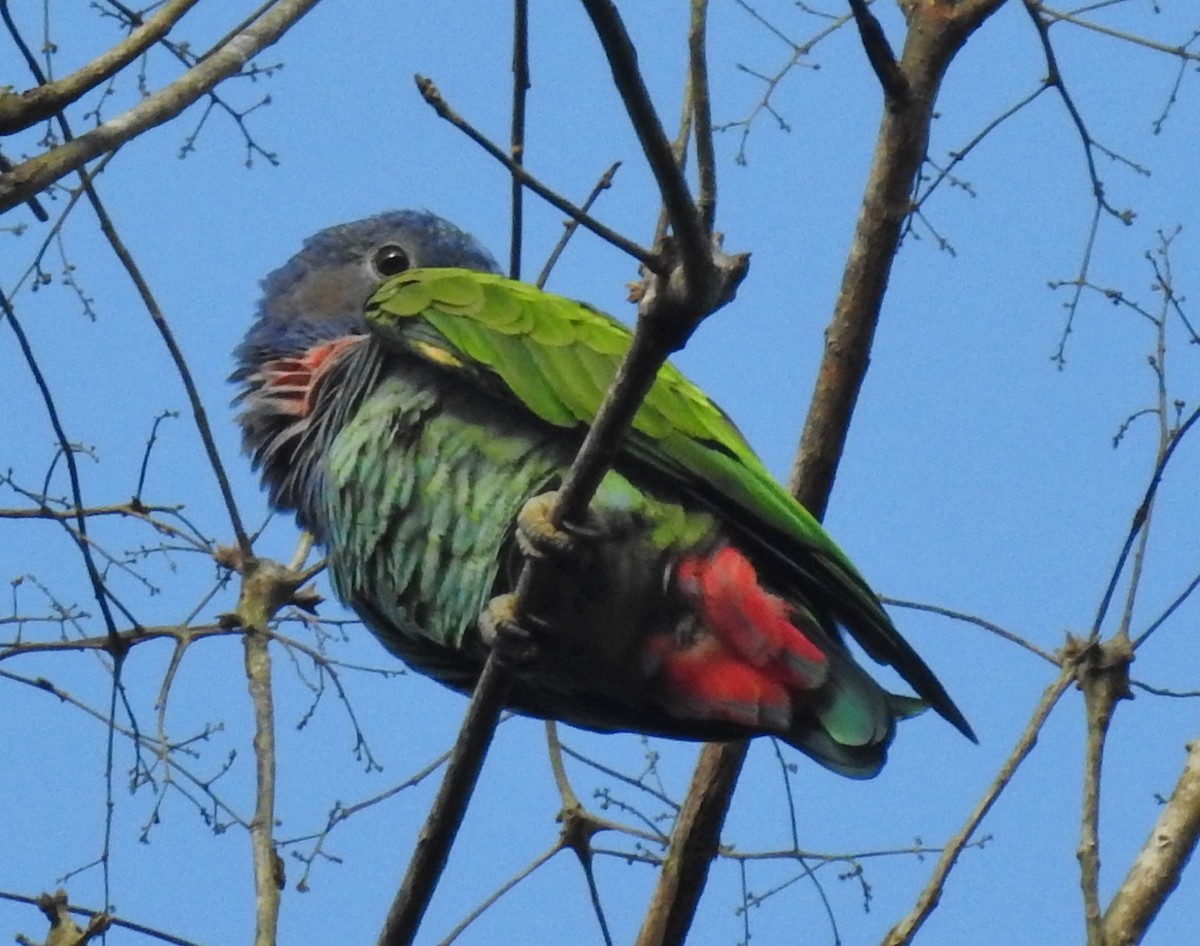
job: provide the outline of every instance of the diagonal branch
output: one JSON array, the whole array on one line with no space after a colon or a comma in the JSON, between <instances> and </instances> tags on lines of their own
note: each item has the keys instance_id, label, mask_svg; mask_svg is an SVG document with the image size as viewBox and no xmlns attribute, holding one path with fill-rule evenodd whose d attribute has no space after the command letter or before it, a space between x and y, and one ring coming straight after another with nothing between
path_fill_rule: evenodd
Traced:
<instances>
[{"instance_id":1,"label":"diagonal branch","mask_svg":"<svg viewBox=\"0 0 1200 946\"><path fill-rule=\"evenodd\" d=\"M882 26L863 0L848 0L868 59L879 80L889 107L902 107L907 101L909 93L908 81L900 67Z\"/></svg>"},{"instance_id":2,"label":"diagonal branch","mask_svg":"<svg viewBox=\"0 0 1200 946\"><path fill-rule=\"evenodd\" d=\"M882 946L908 946L938 904L947 879L960 854L984 818L1034 747L1042 728L1058 701L1074 679L1072 667L1065 664L1058 676L1044 691L1028 724L996 776L959 831L946 845L926 886L919 896L912 910L892 928L882 942Z\"/></svg>"},{"instance_id":3,"label":"diagonal branch","mask_svg":"<svg viewBox=\"0 0 1200 946\"><path fill-rule=\"evenodd\" d=\"M1200 418L1200 408L1196 408L1175 432L1165 450L1161 453L1141 502L1133 517L1129 530L1092 624L1091 639L1097 639L1127 560L1137 538L1145 524L1166 468L1181 440Z\"/></svg>"},{"instance_id":4,"label":"diagonal branch","mask_svg":"<svg viewBox=\"0 0 1200 946\"><path fill-rule=\"evenodd\" d=\"M119 147L132 138L173 118L228 76L240 70L256 54L279 40L287 30L314 7L319 0L281 0L256 21L178 79L128 110L74 140L25 161L0 176L0 214L26 200L60 178L82 167L89 161Z\"/></svg>"},{"instance_id":5,"label":"diagonal branch","mask_svg":"<svg viewBox=\"0 0 1200 946\"><path fill-rule=\"evenodd\" d=\"M583 0L583 4L601 41L612 72L614 84L621 96L642 149L653 174L680 248L684 271L688 281L698 290L705 281L704 262L711 258L709 234L693 201L687 184L655 109L637 64L637 52L612 0ZM702 93L693 88L693 97Z\"/></svg>"},{"instance_id":6,"label":"diagonal branch","mask_svg":"<svg viewBox=\"0 0 1200 946\"><path fill-rule=\"evenodd\" d=\"M379 946L398 946L413 941L465 811L508 690L508 675L493 651L480 675L431 812L422 828L406 875L391 907L378 942ZM648 292L639 307L638 325L629 349L571 467L566 474L550 517L554 524L582 519L593 493L606 472L631 421L669 352L681 344L678 300L668 294ZM528 610L536 610L538 586L546 587L543 563L527 559L516 586L517 619ZM721 258L728 281L714 301L711 309L693 312L691 327L729 298L748 267L747 256Z\"/></svg>"},{"instance_id":7,"label":"diagonal branch","mask_svg":"<svg viewBox=\"0 0 1200 946\"><path fill-rule=\"evenodd\" d=\"M60 79L33 87L23 92L0 92L0 135L12 134L50 117L114 75L167 34L198 0L170 0L122 40L80 69ZM7 14L7 0L0 7Z\"/></svg>"},{"instance_id":8,"label":"diagonal branch","mask_svg":"<svg viewBox=\"0 0 1200 946\"><path fill-rule=\"evenodd\" d=\"M433 81L418 74L414 78L420 95L434 110L438 116L449 122L478 144L491 156L504 165L513 177L573 220L653 270L662 266L656 255L620 235L586 213L586 208L577 207L566 200L531 174L450 107Z\"/></svg>"}]
</instances>

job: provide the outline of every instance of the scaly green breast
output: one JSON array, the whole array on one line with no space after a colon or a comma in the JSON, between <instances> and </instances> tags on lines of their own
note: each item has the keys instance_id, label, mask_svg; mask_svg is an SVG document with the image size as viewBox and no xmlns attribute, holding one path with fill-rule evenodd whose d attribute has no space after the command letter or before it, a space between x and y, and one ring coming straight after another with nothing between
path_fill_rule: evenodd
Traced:
<instances>
[{"instance_id":1,"label":"scaly green breast","mask_svg":"<svg viewBox=\"0 0 1200 946\"><path fill-rule=\"evenodd\" d=\"M415 364L385 378L335 439L329 453L327 501L331 577L337 595L360 610L388 646L406 656L423 639L440 647L475 650L474 621L492 594L503 547L510 537L514 517L528 498L544 490L564 467L562 433L511 415L475 395L469 398L446 386L434 369Z\"/></svg>"}]
</instances>

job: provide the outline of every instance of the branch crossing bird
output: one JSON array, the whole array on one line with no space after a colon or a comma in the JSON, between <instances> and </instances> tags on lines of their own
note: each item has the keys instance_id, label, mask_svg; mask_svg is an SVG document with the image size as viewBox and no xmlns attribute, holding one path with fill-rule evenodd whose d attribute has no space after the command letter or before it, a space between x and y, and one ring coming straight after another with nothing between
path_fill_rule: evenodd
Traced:
<instances>
[{"instance_id":1,"label":"branch crossing bird","mask_svg":"<svg viewBox=\"0 0 1200 946\"><path fill-rule=\"evenodd\" d=\"M461 691L471 689L493 645L516 653L509 703L517 711L602 731L626 730L685 739L723 739L773 734L847 777L873 777L883 765L897 722L930 706L972 740L972 730L935 676L899 633L864 579L812 516L774 481L726 415L671 364L664 365L579 527L552 529L545 513L631 340L628 328L589 306L502 277L492 256L470 235L429 212L396 211L320 231L291 260L266 278L256 320L235 352L243 444L261 473L273 507L289 512L326 547L333 590L392 652L419 671ZM553 575L544 602L518 628L505 616L524 553L544 556ZM859 666L845 641L848 634L876 661L894 667L919 697L888 693Z\"/></svg>"}]
</instances>

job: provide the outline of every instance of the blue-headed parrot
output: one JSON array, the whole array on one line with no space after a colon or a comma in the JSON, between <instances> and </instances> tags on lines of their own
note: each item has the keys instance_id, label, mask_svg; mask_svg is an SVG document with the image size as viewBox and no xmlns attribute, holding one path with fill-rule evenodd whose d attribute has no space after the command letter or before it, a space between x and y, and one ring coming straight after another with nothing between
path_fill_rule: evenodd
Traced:
<instances>
[{"instance_id":1,"label":"blue-headed parrot","mask_svg":"<svg viewBox=\"0 0 1200 946\"><path fill-rule=\"evenodd\" d=\"M497 637L479 617L513 590L525 552L539 553L535 518L562 480L630 343L630 330L602 311L501 276L493 258L472 236L429 212L397 211L326 229L307 240L299 254L266 278L256 320L235 352L244 445L262 476L274 508L289 512L325 546L333 589L388 649L414 668L460 691L471 689ZM511 709L592 729L709 740L774 735L845 776L871 777L881 769L898 721L929 706L973 740L970 726L929 668L899 633L864 579L810 513L772 478L728 417L669 362L662 367L571 545L548 556L552 579L529 621L533 652L512 667ZM846 633L874 660L894 667L918 696L888 693L859 666L847 645Z\"/></svg>"}]
</instances>

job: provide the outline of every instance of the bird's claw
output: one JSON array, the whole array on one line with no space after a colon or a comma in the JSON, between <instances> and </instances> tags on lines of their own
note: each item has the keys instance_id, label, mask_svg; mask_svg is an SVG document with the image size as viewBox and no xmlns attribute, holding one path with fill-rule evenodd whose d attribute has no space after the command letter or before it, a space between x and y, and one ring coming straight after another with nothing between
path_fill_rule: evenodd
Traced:
<instances>
[{"instance_id":1,"label":"bird's claw","mask_svg":"<svg viewBox=\"0 0 1200 946\"><path fill-rule=\"evenodd\" d=\"M558 499L558 491L551 491L534 496L524 504L517 516L516 541L522 553L528 557L537 558L562 557L566 558L579 557L581 541L596 540L601 536L600 530L585 524L565 523L557 527L549 516Z\"/></svg>"},{"instance_id":2,"label":"bird's claw","mask_svg":"<svg viewBox=\"0 0 1200 946\"><path fill-rule=\"evenodd\" d=\"M510 666L526 666L537 661L541 651L535 632L545 630L544 622L530 615L523 615L518 621L516 607L516 594L509 593L496 596L489 601L477 621L482 641Z\"/></svg>"}]
</instances>

